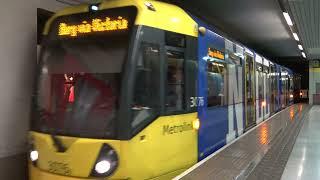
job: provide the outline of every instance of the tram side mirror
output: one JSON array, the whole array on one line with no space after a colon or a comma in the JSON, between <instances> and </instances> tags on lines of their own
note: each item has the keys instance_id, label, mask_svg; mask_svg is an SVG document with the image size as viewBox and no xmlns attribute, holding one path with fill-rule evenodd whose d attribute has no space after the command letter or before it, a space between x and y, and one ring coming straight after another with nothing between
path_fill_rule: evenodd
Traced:
<instances>
[{"instance_id":1,"label":"tram side mirror","mask_svg":"<svg viewBox=\"0 0 320 180\"><path fill-rule=\"evenodd\" d=\"M198 30L201 36L204 36L206 32L206 28L201 26L201 27L198 28Z\"/></svg>"}]
</instances>

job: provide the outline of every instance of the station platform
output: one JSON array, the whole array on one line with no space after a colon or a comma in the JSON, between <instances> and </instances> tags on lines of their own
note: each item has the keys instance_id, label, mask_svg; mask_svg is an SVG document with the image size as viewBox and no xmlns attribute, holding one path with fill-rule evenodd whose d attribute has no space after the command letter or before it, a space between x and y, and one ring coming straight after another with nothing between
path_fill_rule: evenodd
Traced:
<instances>
[{"instance_id":1,"label":"station platform","mask_svg":"<svg viewBox=\"0 0 320 180\"><path fill-rule=\"evenodd\" d=\"M304 148L308 147L313 148L313 142L320 142L319 138L310 138L320 136L320 132L315 131L320 127L320 121L316 122L316 114L320 115L320 106L310 106L306 104L295 104L273 115L269 118L255 127L244 133L245 134L193 166L173 180L183 179L181 180L228 180L233 179L240 180L244 179L255 180L270 179L274 180L281 179L297 179L292 177L292 172L295 173L294 177L298 177L299 169L301 165L307 161L302 159L306 157ZM298 139L298 143L295 145L295 141L302 126L302 131ZM315 130L314 134L310 134L308 128L310 127ZM312 154L308 160L312 161ZM291 152L294 145L295 149ZM320 178L311 178L315 180ZM320 158L316 161L320 162ZM316 174L320 177L320 173Z\"/></svg>"},{"instance_id":2,"label":"station platform","mask_svg":"<svg viewBox=\"0 0 320 180\"><path fill-rule=\"evenodd\" d=\"M306 118L298 136L287 163L281 179L284 180L297 180L299 179L304 180L320 179L320 153L319 155L320 149L320 130L319 132L320 126L320 105L314 105L310 110Z\"/></svg>"}]
</instances>

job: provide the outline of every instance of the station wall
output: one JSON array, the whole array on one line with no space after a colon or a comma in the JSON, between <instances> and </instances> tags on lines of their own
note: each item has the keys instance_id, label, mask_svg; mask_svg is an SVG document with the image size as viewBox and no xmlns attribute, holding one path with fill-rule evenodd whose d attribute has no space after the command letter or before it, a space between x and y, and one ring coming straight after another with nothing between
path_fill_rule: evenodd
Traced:
<instances>
[{"instance_id":1,"label":"station wall","mask_svg":"<svg viewBox=\"0 0 320 180\"><path fill-rule=\"evenodd\" d=\"M309 104L316 104L320 105L320 61L310 61L309 66Z\"/></svg>"},{"instance_id":2,"label":"station wall","mask_svg":"<svg viewBox=\"0 0 320 180\"><path fill-rule=\"evenodd\" d=\"M54 0L30 0L26 1L16 0L9 0L0 7L0 16L1 20L0 37L1 42L0 45L0 158L6 157L25 152L27 151L27 133L29 126L30 103L34 74L34 69L37 58L37 8L42 8L51 11L55 11L66 6L66 5Z\"/></svg>"}]
</instances>

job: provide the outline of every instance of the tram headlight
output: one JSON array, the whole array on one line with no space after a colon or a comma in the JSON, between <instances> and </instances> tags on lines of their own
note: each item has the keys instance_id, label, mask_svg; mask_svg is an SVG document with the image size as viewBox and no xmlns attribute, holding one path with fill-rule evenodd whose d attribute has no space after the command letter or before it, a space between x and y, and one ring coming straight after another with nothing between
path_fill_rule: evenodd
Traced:
<instances>
[{"instance_id":1,"label":"tram headlight","mask_svg":"<svg viewBox=\"0 0 320 180\"><path fill-rule=\"evenodd\" d=\"M99 10L99 7L96 5L91 5L90 8L90 10L95 11Z\"/></svg>"},{"instance_id":2,"label":"tram headlight","mask_svg":"<svg viewBox=\"0 0 320 180\"><path fill-rule=\"evenodd\" d=\"M95 167L95 171L100 174L103 174L109 171L111 167L111 163L107 160L101 160L103 161L98 161L100 162L96 163Z\"/></svg>"},{"instance_id":3,"label":"tram headlight","mask_svg":"<svg viewBox=\"0 0 320 180\"><path fill-rule=\"evenodd\" d=\"M30 151L30 160L33 162L37 161L39 157L39 154L37 150L34 150Z\"/></svg>"},{"instance_id":4,"label":"tram headlight","mask_svg":"<svg viewBox=\"0 0 320 180\"><path fill-rule=\"evenodd\" d=\"M198 119L194 120L192 123L193 129L198 130L200 127L200 120Z\"/></svg>"},{"instance_id":5,"label":"tram headlight","mask_svg":"<svg viewBox=\"0 0 320 180\"><path fill-rule=\"evenodd\" d=\"M93 3L95 4L90 4L89 7L89 11L94 12L99 10L99 7L100 3Z\"/></svg>"},{"instance_id":6,"label":"tram headlight","mask_svg":"<svg viewBox=\"0 0 320 180\"><path fill-rule=\"evenodd\" d=\"M29 149L28 147L29 151L29 158L33 165L35 166L37 165L37 161L39 158L39 154L38 149L37 151L34 145L34 138L31 136L29 136Z\"/></svg>"},{"instance_id":7,"label":"tram headlight","mask_svg":"<svg viewBox=\"0 0 320 180\"><path fill-rule=\"evenodd\" d=\"M116 152L110 145L106 144L104 144L101 149L97 159L92 170L91 175L91 176L100 177L104 177L109 176L114 173L118 166L118 157Z\"/></svg>"}]
</instances>

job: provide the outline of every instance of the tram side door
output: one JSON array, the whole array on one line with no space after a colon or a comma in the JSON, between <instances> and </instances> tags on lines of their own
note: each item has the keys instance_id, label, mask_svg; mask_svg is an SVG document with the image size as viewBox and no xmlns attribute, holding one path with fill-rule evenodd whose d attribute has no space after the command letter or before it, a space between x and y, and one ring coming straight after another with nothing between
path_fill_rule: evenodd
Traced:
<instances>
[{"instance_id":1,"label":"tram side door","mask_svg":"<svg viewBox=\"0 0 320 180\"><path fill-rule=\"evenodd\" d=\"M247 130L256 124L255 115L255 91L254 89L255 85L254 81L255 79L255 75L254 60L253 56L246 53L245 56L245 114L246 112L245 117L246 118L245 129Z\"/></svg>"},{"instance_id":2,"label":"tram side door","mask_svg":"<svg viewBox=\"0 0 320 180\"><path fill-rule=\"evenodd\" d=\"M277 88L275 84L276 79L275 75L276 71L275 72L275 67L276 66L272 65L270 67L269 79L270 77L270 94L271 92L270 97L270 112L272 115L275 111L275 105L276 107L275 103L276 93L276 88Z\"/></svg>"},{"instance_id":3,"label":"tram side door","mask_svg":"<svg viewBox=\"0 0 320 180\"><path fill-rule=\"evenodd\" d=\"M267 119L269 117L270 113L270 82L269 73L270 69L269 65L269 61L265 60L264 59L263 74L263 103L262 107L263 109L263 119Z\"/></svg>"}]
</instances>

